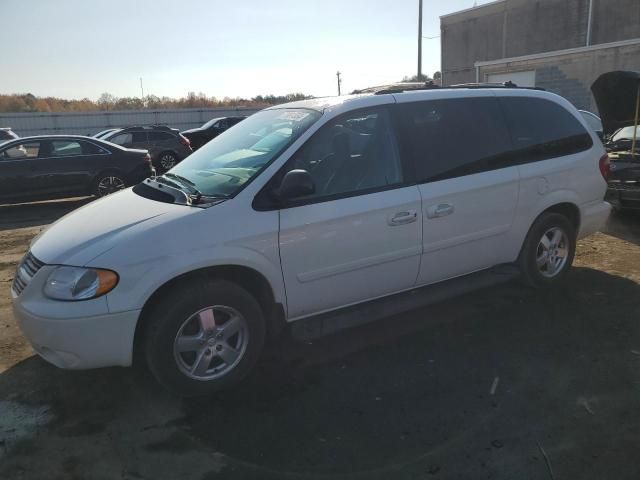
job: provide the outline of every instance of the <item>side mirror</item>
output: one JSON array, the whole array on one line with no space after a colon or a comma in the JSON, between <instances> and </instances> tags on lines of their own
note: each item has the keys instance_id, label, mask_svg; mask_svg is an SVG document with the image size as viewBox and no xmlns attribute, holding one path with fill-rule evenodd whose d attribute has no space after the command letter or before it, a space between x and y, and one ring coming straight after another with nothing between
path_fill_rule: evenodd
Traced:
<instances>
[{"instance_id":1,"label":"side mirror","mask_svg":"<svg viewBox=\"0 0 640 480\"><path fill-rule=\"evenodd\" d=\"M277 192L279 198L285 200L311 195L315 193L315 185L309 173L306 170L296 169L290 171L285 175Z\"/></svg>"}]
</instances>

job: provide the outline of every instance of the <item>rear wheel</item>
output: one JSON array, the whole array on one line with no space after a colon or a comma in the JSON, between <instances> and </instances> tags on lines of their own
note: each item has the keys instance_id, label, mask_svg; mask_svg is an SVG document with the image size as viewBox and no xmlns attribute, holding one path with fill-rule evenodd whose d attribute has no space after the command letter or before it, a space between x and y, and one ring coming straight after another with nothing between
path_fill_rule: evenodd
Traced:
<instances>
[{"instance_id":1,"label":"rear wheel","mask_svg":"<svg viewBox=\"0 0 640 480\"><path fill-rule=\"evenodd\" d=\"M126 188L126 184L123 176L116 172L101 173L97 178L96 177L93 194L98 197L102 197Z\"/></svg>"},{"instance_id":2,"label":"rear wheel","mask_svg":"<svg viewBox=\"0 0 640 480\"><path fill-rule=\"evenodd\" d=\"M166 151L168 152L162 152L159 156L159 163L161 168L164 173L174 167L178 162L177 156L172 152Z\"/></svg>"},{"instance_id":3,"label":"rear wheel","mask_svg":"<svg viewBox=\"0 0 640 480\"><path fill-rule=\"evenodd\" d=\"M184 284L173 290L171 295L161 299L150 311L145 336L145 350L148 365L159 382L172 391L183 396L203 395L218 391L238 383L249 373L260 357L265 340L265 324L260 306L254 297L241 287L225 280L212 280L202 285Z\"/></svg>"},{"instance_id":4,"label":"rear wheel","mask_svg":"<svg viewBox=\"0 0 640 480\"><path fill-rule=\"evenodd\" d=\"M540 288L554 285L563 279L570 268L575 254L576 240L575 226L563 215L549 212L541 215L533 224L526 238L518 261L525 283L536 288Z\"/></svg>"}]
</instances>

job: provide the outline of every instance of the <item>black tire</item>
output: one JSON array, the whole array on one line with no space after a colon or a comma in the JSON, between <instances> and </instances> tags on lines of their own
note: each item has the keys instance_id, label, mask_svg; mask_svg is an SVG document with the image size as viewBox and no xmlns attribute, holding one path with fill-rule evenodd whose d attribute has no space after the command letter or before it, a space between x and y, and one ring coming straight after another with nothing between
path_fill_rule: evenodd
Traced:
<instances>
[{"instance_id":1,"label":"black tire","mask_svg":"<svg viewBox=\"0 0 640 480\"><path fill-rule=\"evenodd\" d=\"M109 171L107 172L103 172L98 175L94 181L93 185L92 194L97 197L103 197L127 187L125 177L122 173L115 171ZM105 188L105 183L107 184Z\"/></svg>"},{"instance_id":2,"label":"black tire","mask_svg":"<svg viewBox=\"0 0 640 480\"><path fill-rule=\"evenodd\" d=\"M247 376L260 358L264 345L266 328L261 306L251 294L237 284L221 279L213 279L203 282L185 282L171 289L170 295L163 296L149 311L144 336L145 355L149 368L160 384L179 396L194 396L211 394L236 385ZM197 313L212 306L226 306L238 312L246 321L245 325L248 332L244 352L235 366L230 366L230 370L220 377L208 380L191 378L184 371L182 360L174 350L178 334L184 330L184 324ZM213 347L206 347L214 352L212 358L217 358Z\"/></svg>"},{"instance_id":3,"label":"black tire","mask_svg":"<svg viewBox=\"0 0 640 480\"><path fill-rule=\"evenodd\" d=\"M575 227L569 219L561 214L549 212L541 215L535 220L528 233L519 256L518 263L524 283L535 288L545 288L555 285L564 279L572 264L574 258L576 245L576 234ZM545 248L542 244L543 236L550 232L555 232L559 230L567 236L561 242L559 248L553 250L560 251L566 248L566 259L556 270L547 266L538 266L538 259L550 258L547 250L547 256L541 255Z\"/></svg>"},{"instance_id":4,"label":"black tire","mask_svg":"<svg viewBox=\"0 0 640 480\"><path fill-rule=\"evenodd\" d=\"M158 167L160 171L164 173L172 168L178 164L179 160L177 156L174 152L170 151L163 151L158 156Z\"/></svg>"}]
</instances>

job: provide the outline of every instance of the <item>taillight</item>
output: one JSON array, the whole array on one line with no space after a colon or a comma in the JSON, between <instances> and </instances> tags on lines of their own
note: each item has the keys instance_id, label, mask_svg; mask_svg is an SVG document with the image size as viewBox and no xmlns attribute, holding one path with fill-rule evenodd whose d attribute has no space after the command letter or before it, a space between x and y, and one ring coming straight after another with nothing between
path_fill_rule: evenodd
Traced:
<instances>
[{"instance_id":1,"label":"taillight","mask_svg":"<svg viewBox=\"0 0 640 480\"><path fill-rule=\"evenodd\" d=\"M144 160L145 162L151 164L152 162L152 161L151 157L149 153L147 153L146 155L145 153Z\"/></svg>"},{"instance_id":2,"label":"taillight","mask_svg":"<svg viewBox=\"0 0 640 480\"><path fill-rule=\"evenodd\" d=\"M605 181L608 181L610 172L610 160L608 154L604 154L600 159L599 162L599 166L600 172Z\"/></svg>"},{"instance_id":3,"label":"taillight","mask_svg":"<svg viewBox=\"0 0 640 480\"><path fill-rule=\"evenodd\" d=\"M190 148L191 146L189 139L181 135L180 136L180 143L184 146Z\"/></svg>"}]
</instances>

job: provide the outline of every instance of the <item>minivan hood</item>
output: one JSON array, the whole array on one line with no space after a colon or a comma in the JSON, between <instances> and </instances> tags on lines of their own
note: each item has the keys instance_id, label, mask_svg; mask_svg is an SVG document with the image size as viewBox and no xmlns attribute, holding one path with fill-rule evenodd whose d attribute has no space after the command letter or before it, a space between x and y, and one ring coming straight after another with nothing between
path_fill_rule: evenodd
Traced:
<instances>
[{"instance_id":1,"label":"minivan hood","mask_svg":"<svg viewBox=\"0 0 640 480\"><path fill-rule=\"evenodd\" d=\"M189 207L150 200L137 195L130 188L92 202L66 215L43 231L32 243L31 251L34 256L46 264L60 264L82 266L126 239L134 230L146 229L174 218L192 213L195 209Z\"/></svg>"},{"instance_id":2,"label":"minivan hood","mask_svg":"<svg viewBox=\"0 0 640 480\"><path fill-rule=\"evenodd\" d=\"M603 74L592 84L591 89L597 104L605 133L610 134L623 127L634 125L637 96L639 92L640 80L640 72L628 71L614 71Z\"/></svg>"}]
</instances>

